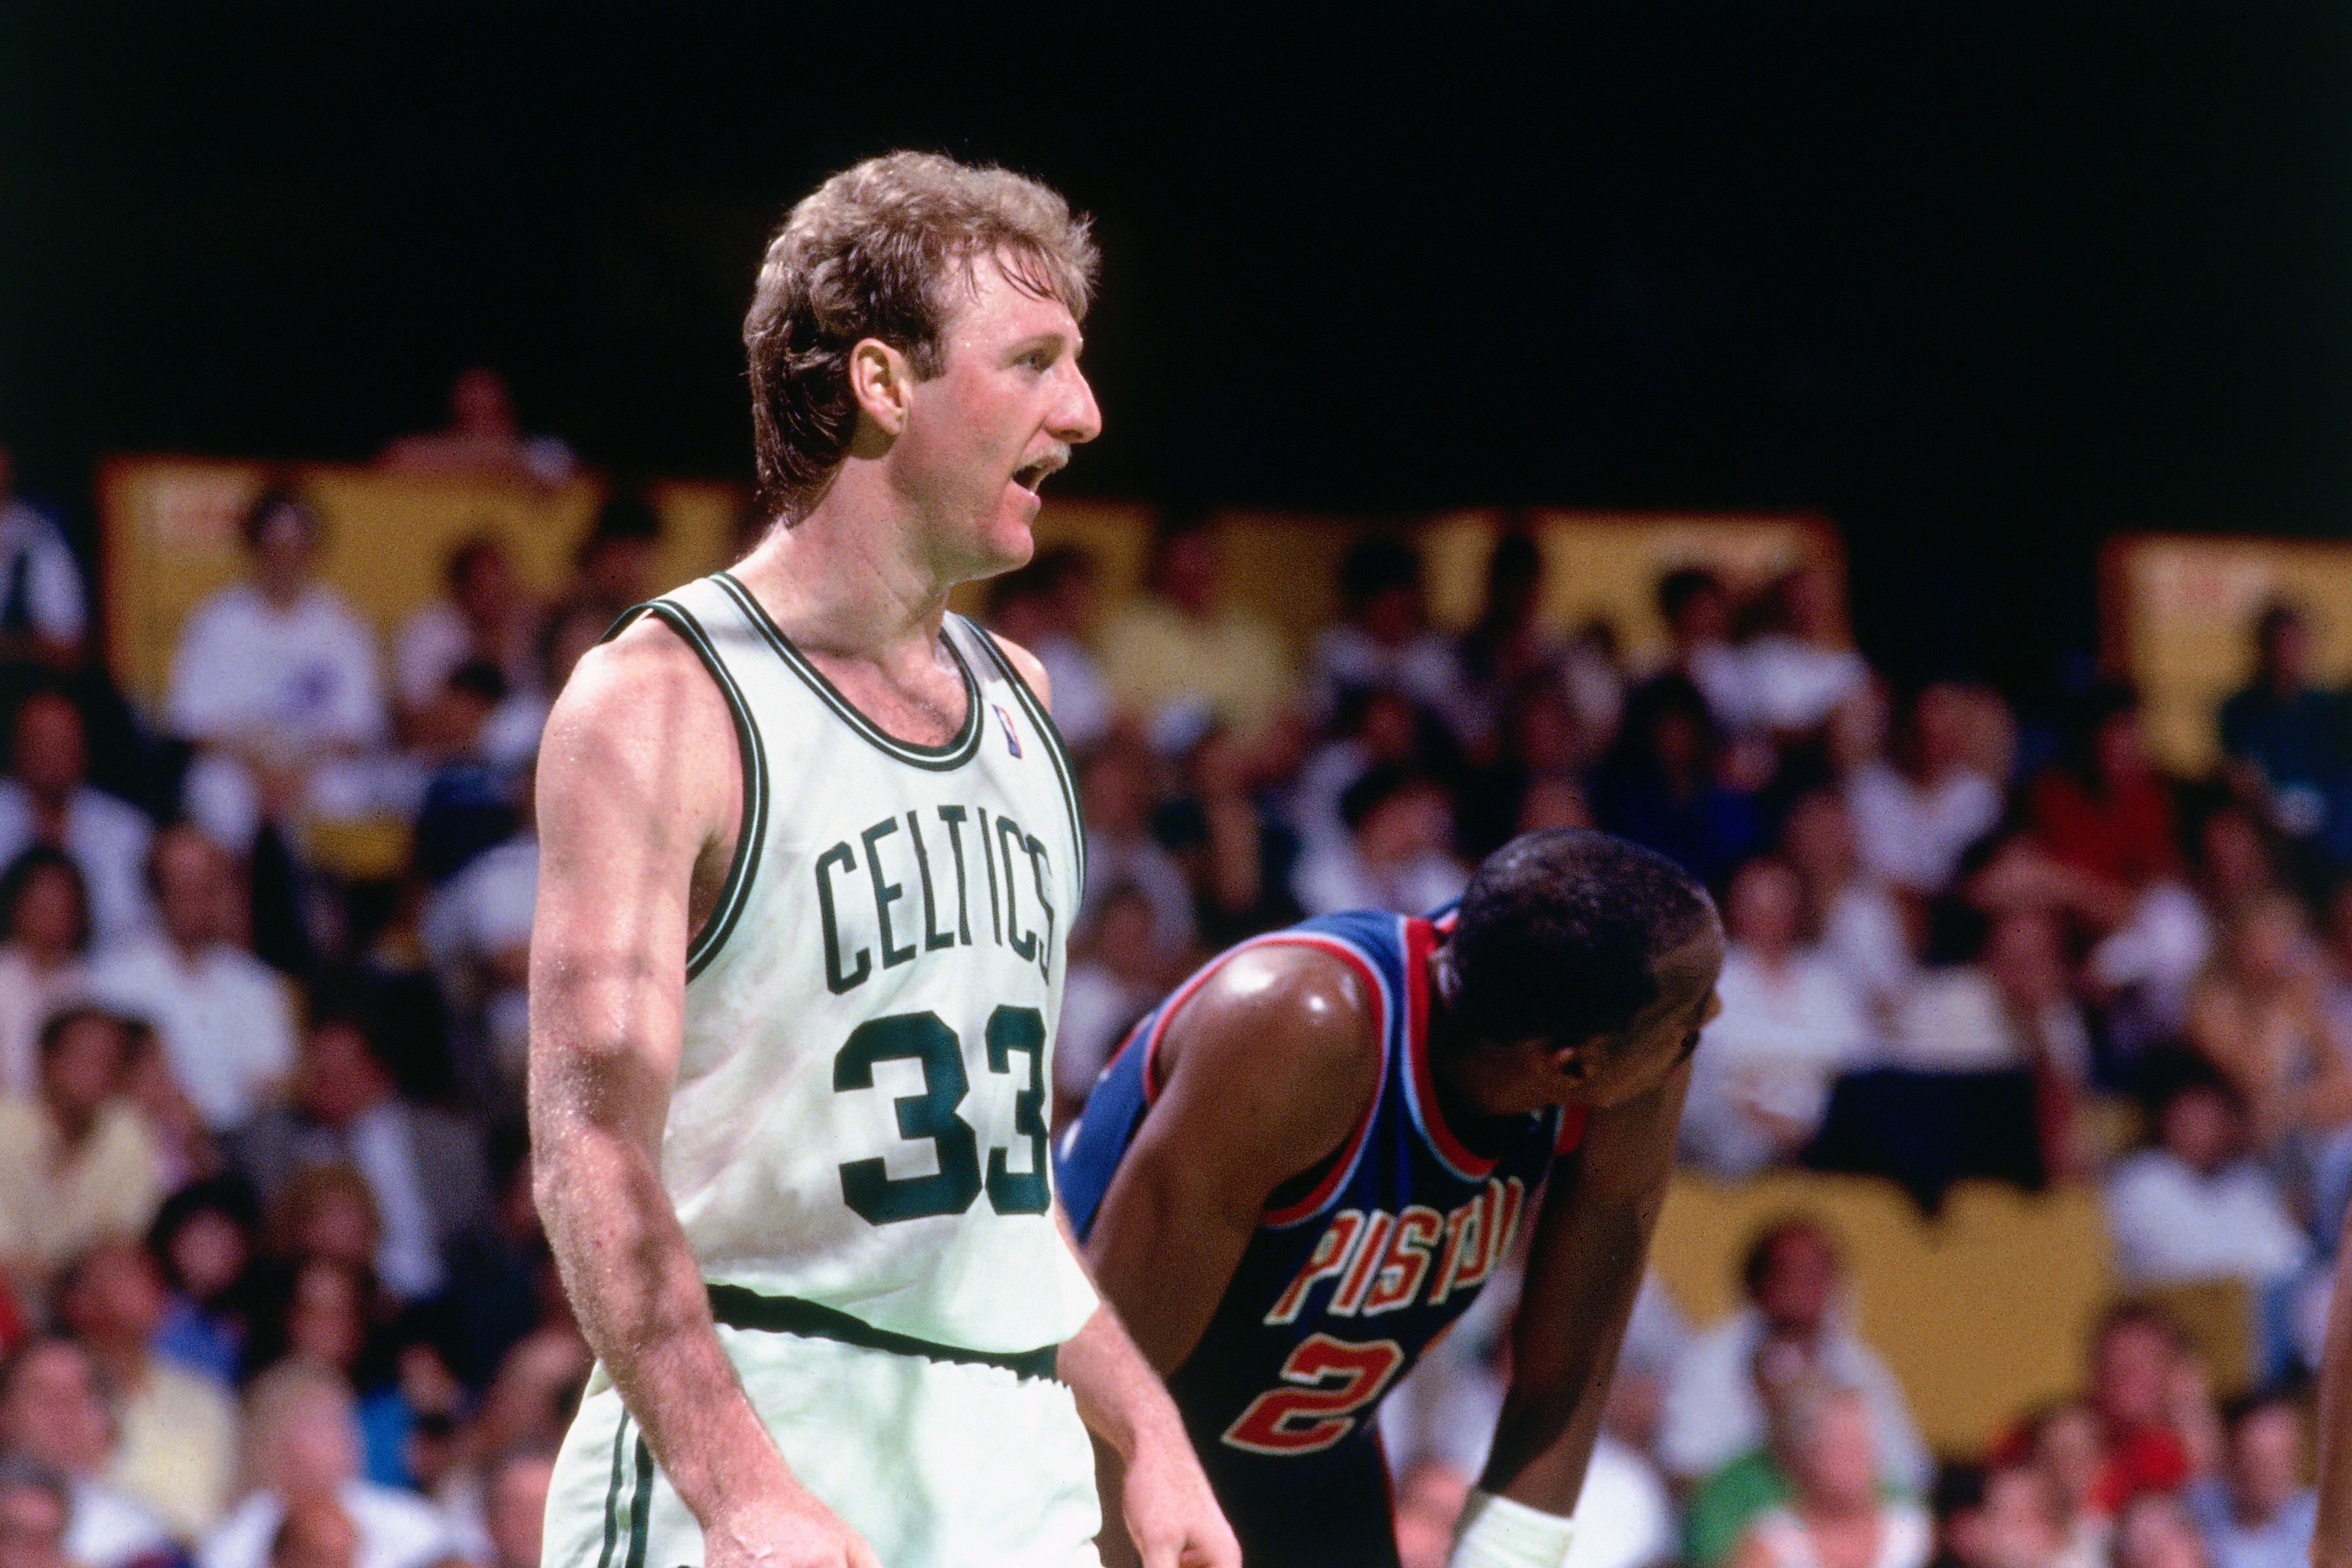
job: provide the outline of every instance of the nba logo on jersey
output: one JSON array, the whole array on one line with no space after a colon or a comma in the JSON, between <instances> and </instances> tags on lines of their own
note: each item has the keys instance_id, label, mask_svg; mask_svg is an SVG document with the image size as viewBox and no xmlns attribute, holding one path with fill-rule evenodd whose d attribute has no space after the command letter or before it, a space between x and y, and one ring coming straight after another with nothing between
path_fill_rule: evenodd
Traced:
<instances>
[{"instance_id":1,"label":"nba logo on jersey","mask_svg":"<svg viewBox=\"0 0 2352 1568\"><path fill-rule=\"evenodd\" d=\"M1015 728L1010 716L1000 703L992 705L1004 731L1010 753L1016 758L1023 756L1023 749Z\"/></svg>"}]
</instances>

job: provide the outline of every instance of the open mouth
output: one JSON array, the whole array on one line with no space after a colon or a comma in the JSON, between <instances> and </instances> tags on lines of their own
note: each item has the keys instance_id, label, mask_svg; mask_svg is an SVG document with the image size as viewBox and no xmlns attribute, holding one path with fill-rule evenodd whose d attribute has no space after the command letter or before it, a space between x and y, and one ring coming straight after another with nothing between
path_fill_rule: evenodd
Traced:
<instances>
[{"instance_id":1,"label":"open mouth","mask_svg":"<svg viewBox=\"0 0 2352 1568\"><path fill-rule=\"evenodd\" d=\"M1064 466L1065 459L1058 454L1051 454L1026 464L1015 470L1012 476L1014 483L1034 496L1045 478Z\"/></svg>"}]
</instances>

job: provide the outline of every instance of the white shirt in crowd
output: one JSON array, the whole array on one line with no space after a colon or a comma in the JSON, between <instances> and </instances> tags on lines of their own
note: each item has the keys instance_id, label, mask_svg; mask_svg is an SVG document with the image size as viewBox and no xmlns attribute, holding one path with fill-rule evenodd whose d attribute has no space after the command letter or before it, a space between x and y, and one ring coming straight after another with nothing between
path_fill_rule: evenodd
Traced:
<instances>
[{"instance_id":1,"label":"white shirt in crowd","mask_svg":"<svg viewBox=\"0 0 2352 1568\"><path fill-rule=\"evenodd\" d=\"M1994 980L1979 965L1958 964L1927 972L1899 1008L1889 1051L1891 1064L1927 1073L1990 1071L2023 1068L2046 1056L2071 1081L2084 1081L2091 1069L2091 1047L2087 1024L2071 1001L2053 1002L2039 1017L2022 1022L2012 1016Z\"/></svg>"},{"instance_id":2,"label":"white shirt in crowd","mask_svg":"<svg viewBox=\"0 0 2352 1568\"><path fill-rule=\"evenodd\" d=\"M7 613L7 597L15 592L21 563L24 596L21 609L31 630L57 642L79 642L87 630L86 603L81 577L71 552L55 524L22 500L0 497L0 616Z\"/></svg>"},{"instance_id":3,"label":"white shirt in crowd","mask_svg":"<svg viewBox=\"0 0 2352 1568\"><path fill-rule=\"evenodd\" d=\"M1660 1460L1673 1476L1703 1477L1765 1443L1768 1418L1753 1376L1753 1358L1767 1329L1761 1313L1750 1306L1698 1336L1669 1371L1657 1446ZM1933 1459L1916 1429L1898 1383L1882 1361L1842 1321L1826 1326L1815 1352L1815 1370L1860 1392L1870 1410L1880 1477L1899 1487L1924 1495L1933 1477Z\"/></svg>"},{"instance_id":4,"label":"white shirt in crowd","mask_svg":"<svg viewBox=\"0 0 2352 1568\"><path fill-rule=\"evenodd\" d=\"M266 743L293 758L329 748L373 746L385 735L386 713L373 637L339 595L315 584L289 609L274 608L252 584L239 582L219 591L191 613L174 654L166 713L173 729L190 739L223 743Z\"/></svg>"},{"instance_id":5,"label":"white shirt in crowd","mask_svg":"<svg viewBox=\"0 0 2352 1568\"><path fill-rule=\"evenodd\" d=\"M1820 951L1871 1010L1883 1018L1894 1016L1918 974L1918 965L1911 951L1903 920L1892 897L1881 887L1855 881L1845 886L1831 899L1823 918Z\"/></svg>"},{"instance_id":6,"label":"white shirt in crowd","mask_svg":"<svg viewBox=\"0 0 2352 1568\"><path fill-rule=\"evenodd\" d=\"M1992 780L1970 769L1956 769L1934 786L1921 786L1884 761L1874 760L1858 768L1845 788L1858 852L1864 866L1874 875L1896 886L1922 892L1937 892L1950 880L1963 851L1998 825L2002 810L2001 790Z\"/></svg>"},{"instance_id":7,"label":"white shirt in crowd","mask_svg":"<svg viewBox=\"0 0 2352 1568\"><path fill-rule=\"evenodd\" d=\"M93 941L100 947L120 942L152 922L153 910L146 882L145 863L154 831L151 820L134 806L109 794L85 786L76 790L68 803L62 847L81 872L87 887ZM36 808L28 793L16 779L0 780L0 866L4 866L36 842Z\"/></svg>"},{"instance_id":8,"label":"white shirt in crowd","mask_svg":"<svg viewBox=\"0 0 2352 1568\"><path fill-rule=\"evenodd\" d=\"M132 1499L96 1479L76 1476L70 1479L71 1512L62 1546L66 1560L83 1568L121 1568L140 1559L172 1553L176 1551L168 1529L160 1517Z\"/></svg>"},{"instance_id":9,"label":"white shirt in crowd","mask_svg":"<svg viewBox=\"0 0 2352 1568\"><path fill-rule=\"evenodd\" d=\"M1696 1055L1681 1130L1685 1148L1698 1163L1720 1175L1740 1176L1760 1168L1785 1152L1785 1138L1803 1139L1820 1125L1833 1078L1869 1060L1874 1037L1861 998L1839 971L1813 949L1800 949L1774 972L1744 947L1735 943L1727 952L1717 987L1723 1011L1706 1029Z\"/></svg>"},{"instance_id":10,"label":"white shirt in crowd","mask_svg":"<svg viewBox=\"0 0 2352 1568\"><path fill-rule=\"evenodd\" d=\"M1761 634L1738 650L1745 668L1744 690L1753 722L1781 732L1809 731L1825 721L1838 706L1869 681L1868 665L1855 650L1828 647L1781 632Z\"/></svg>"},{"instance_id":11,"label":"white shirt in crowd","mask_svg":"<svg viewBox=\"0 0 2352 1568\"><path fill-rule=\"evenodd\" d=\"M1094 655L1075 637L1057 632L1035 640L1029 648L1045 668L1052 692L1052 716L1071 752L1082 753L1110 731L1116 708Z\"/></svg>"},{"instance_id":12,"label":"white shirt in crowd","mask_svg":"<svg viewBox=\"0 0 2352 1568\"><path fill-rule=\"evenodd\" d=\"M446 1522L433 1507L415 1495L361 1480L352 1480L338 1489L337 1498L360 1536L353 1568L425 1568L453 1553L455 1547ZM285 1503L275 1492L257 1489L232 1510L205 1541L196 1557L197 1568L268 1568L271 1543L285 1515Z\"/></svg>"},{"instance_id":13,"label":"white shirt in crowd","mask_svg":"<svg viewBox=\"0 0 2352 1568\"><path fill-rule=\"evenodd\" d=\"M2205 1177L2167 1149L2150 1149L2126 1161L2107 1180L2104 1202L2119 1277L2127 1285L2165 1284L2234 1277L2259 1285L2294 1275L2311 1261L2311 1247L2267 1175L2250 1161L2237 1161Z\"/></svg>"},{"instance_id":14,"label":"white shirt in crowd","mask_svg":"<svg viewBox=\"0 0 2352 1568\"><path fill-rule=\"evenodd\" d=\"M91 965L91 993L108 1006L153 1024L174 1078L210 1129L225 1132L242 1123L257 1109L268 1088L289 1075L296 1060L294 1021L285 984L275 972L241 949L218 942L190 963L160 935L151 933L99 956Z\"/></svg>"}]
</instances>

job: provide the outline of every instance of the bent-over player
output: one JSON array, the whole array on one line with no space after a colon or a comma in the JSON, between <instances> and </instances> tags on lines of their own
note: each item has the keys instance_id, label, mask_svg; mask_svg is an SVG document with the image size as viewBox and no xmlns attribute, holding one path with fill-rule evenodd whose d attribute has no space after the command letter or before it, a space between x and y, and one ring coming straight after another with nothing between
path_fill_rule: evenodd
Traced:
<instances>
[{"instance_id":1,"label":"bent-over player","mask_svg":"<svg viewBox=\"0 0 2352 1568\"><path fill-rule=\"evenodd\" d=\"M1152 1562L1234 1564L1235 1552L1164 1390L1093 1293L1055 1212L1045 1116L1068 920L1083 883L1076 792L1034 659L945 611L950 585L1025 560L1041 483L1100 422L1077 356L1095 253L1059 196L1016 175L901 153L840 174L795 207L769 249L746 327L761 489L778 521L744 562L642 606L582 662L550 717L538 775L542 868L531 962L531 1110L538 1197L566 1285L599 1363L552 1479L543 1558L549 1568L755 1568L1093 1564L1099 1519L1085 1422L1131 1462L1123 1510Z\"/></svg>"},{"instance_id":2,"label":"bent-over player","mask_svg":"<svg viewBox=\"0 0 2352 1568\"><path fill-rule=\"evenodd\" d=\"M1714 1002L1724 938L1704 889L1664 858L1604 834L1559 829L1518 837L1481 864L1454 912L1433 921L1365 911L1323 917L1244 942L1209 963L1139 1025L1104 1073L1060 1150L1061 1187L1100 1285L1171 1387L1250 1567L1396 1563L1385 1474L1371 1420L1376 1403L1477 1295L1526 1219L1534 1228L1511 1344L1511 1381L1486 1469L1458 1526L1454 1564L1559 1564L1670 1170L1690 1058Z\"/></svg>"}]
</instances>

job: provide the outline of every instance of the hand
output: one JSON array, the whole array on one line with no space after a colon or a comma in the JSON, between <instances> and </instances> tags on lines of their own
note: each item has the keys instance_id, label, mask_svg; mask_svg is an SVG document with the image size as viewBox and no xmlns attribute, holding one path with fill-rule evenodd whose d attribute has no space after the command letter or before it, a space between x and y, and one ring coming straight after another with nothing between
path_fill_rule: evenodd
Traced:
<instances>
[{"instance_id":1,"label":"hand","mask_svg":"<svg viewBox=\"0 0 2352 1568\"><path fill-rule=\"evenodd\" d=\"M813 1494L796 1487L778 1497L757 1499L705 1527L705 1568L881 1568L878 1559L862 1538Z\"/></svg>"},{"instance_id":2,"label":"hand","mask_svg":"<svg viewBox=\"0 0 2352 1568\"><path fill-rule=\"evenodd\" d=\"M1128 1532L1145 1568L1242 1568L1237 1540L1224 1519L1189 1443L1179 1436L1140 1447L1126 1467L1121 1500Z\"/></svg>"}]
</instances>

